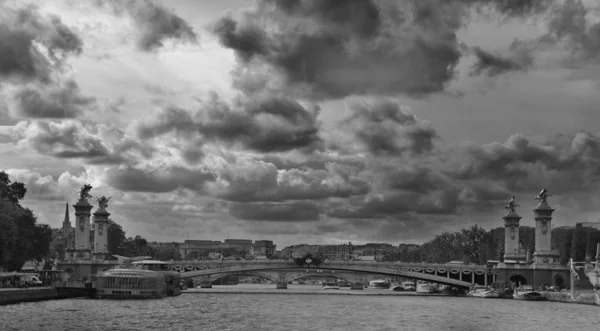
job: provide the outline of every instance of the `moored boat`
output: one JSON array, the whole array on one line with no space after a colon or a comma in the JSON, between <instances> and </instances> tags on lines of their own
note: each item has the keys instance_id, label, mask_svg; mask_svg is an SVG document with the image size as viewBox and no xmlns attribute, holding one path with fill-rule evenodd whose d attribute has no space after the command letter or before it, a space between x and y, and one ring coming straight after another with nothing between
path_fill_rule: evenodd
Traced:
<instances>
[{"instance_id":1,"label":"moored boat","mask_svg":"<svg viewBox=\"0 0 600 331\"><path fill-rule=\"evenodd\" d=\"M436 291L436 286L430 283L422 281L420 281L417 283L416 292L419 293L435 293Z\"/></svg>"},{"instance_id":2,"label":"moored boat","mask_svg":"<svg viewBox=\"0 0 600 331\"><path fill-rule=\"evenodd\" d=\"M443 285L438 288L438 292L445 295L460 295L465 293L463 292L457 288L447 285Z\"/></svg>"},{"instance_id":3,"label":"moored boat","mask_svg":"<svg viewBox=\"0 0 600 331\"><path fill-rule=\"evenodd\" d=\"M154 260L149 260L145 259L145 260L136 261L132 262L133 268L137 269L154 271L163 275L165 284L166 296L177 296L181 294L182 287L181 284L181 277L178 272L172 271L167 270L168 263L162 261Z\"/></svg>"},{"instance_id":4,"label":"moored boat","mask_svg":"<svg viewBox=\"0 0 600 331\"><path fill-rule=\"evenodd\" d=\"M523 285L513 290L514 291L513 298L518 300L533 301L547 301L547 298L543 296L540 292L535 291L532 286L524 285Z\"/></svg>"},{"instance_id":5,"label":"moored boat","mask_svg":"<svg viewBox=\"0 0 600 331\"><path fill-rule=\"evenodd\" d=\"M339 290L340 288L336 282L327 282L323 283L323 289L325 290L329 290L333 289L335 290Z\"/></svg>"},{"instance_id":6,"label":"moored boat","mask_svg":"<svg viewBox=\"0 0 600 331\"><path fill-rule=\"evenodd\" d=\"M374 280L369 282L369 287L374 288L385 289L389 289L390 287L390 282L386 280Z\"/></svg>"},{"instance_id":7,"label":"moored boat","mask_svg":"<svg viewBox=\"0 0 600 331\"><path fill-rule=\"evenodd\" d=\"M496 290L490 287L478 287L468 293L467 296L482 298L498 298L500 295L499 291Z\"/></svg>"},{"instance_id":8,"label":"moored boat","mask_svg":"<svg viewBox=\"0 0 600 331\"><path fill-rule=\"evenodd\" d=\"M117 268L101 272L95 276L96 288L95 297L101 299L141 299L162 298L167 294L163 275L154 271L122 268Z\"/></svg>"},{"instance_id":9,"label":"moored boat","mask_svg":"<svg viewBox=\"0 0 600 331\"><path fill-rule=\"evenodd\" d=\"M505 289L498 290L499 294L499 298L506 299L513 299L514 297L514 290L509 288L503 288Z\"/></svg>"},{"instance_id":10,"label":"moored boat","mask_svg":"<svg viewBox=\"0 0 600 331\"><path fill-rule=\"evenodd\" d=\"M595 304L600 306L600 242L597 245L597 250L595 266L586 271L585 273L588 278L590 282L594 287Z\"/></svg>"}]
</instances>

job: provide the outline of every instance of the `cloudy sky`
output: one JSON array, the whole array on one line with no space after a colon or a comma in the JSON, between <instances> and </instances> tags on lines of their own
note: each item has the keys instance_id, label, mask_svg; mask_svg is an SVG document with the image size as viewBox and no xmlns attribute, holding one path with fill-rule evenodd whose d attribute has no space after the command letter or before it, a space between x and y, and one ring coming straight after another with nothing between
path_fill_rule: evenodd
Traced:
<instances>
[{"instance_id":1,"label":"cloudy sky","mask_svg":"<svg viewBox=\"0 0 600 331\"><path fill-rule=\"evenodd\" d=\"M79 186L90 182L94 198L111 195L109 210L130 236L138 234L156 241L239 238L275 240L280 247L296 243L422 242L435 234L477 224L487 228L501 226L505 203L515 194L523 225L533 225L534 196L544 187L550 191L556 226L600 218L600 139L598 127L600 120L600 1L409 0L173 0L155 1L68 0L20 1L0 0L0 169L7 171L12 180L24 182L29 190L24 204L34 210L40 221L58 228L62 222L65 202L75 203Z\"/></svg>"}]
</instances>

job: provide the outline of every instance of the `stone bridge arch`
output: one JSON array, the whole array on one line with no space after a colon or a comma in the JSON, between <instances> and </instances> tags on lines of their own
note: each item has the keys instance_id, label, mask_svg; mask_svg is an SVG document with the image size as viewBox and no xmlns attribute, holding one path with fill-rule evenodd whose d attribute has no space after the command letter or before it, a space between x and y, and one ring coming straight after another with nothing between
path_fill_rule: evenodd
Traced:
<instances>
[{"instance_id":1,"label":"stone bridge arch","mask_svg":"<svg viewBox=\"0 0 600 331\"><path fill-rule=\"evenodd\" d=\"M260 277L274 282L278 281L277 274L273 274L268 272L261 272L254 271L250 272L238 272L218 273L210 275L211 277L202 276L201 278L205 279L209 279L213 282L231 275L242 276L247 276Z\"/></svg>"},{"instance_id":2,"label":"stone bridge arch","mask_svg":"<svg viewBox=\"0 0 600 331\"><path fill-rule=\"evenodd\" d=\"M227 274L244 272L261 273L273 272L278 274L278 281L282 281L282 273L294 273L300 277L305 277L300 275L311 271L320 270L325 273L331 272L340 275L356 274L369 275L377 275L374 277L400 277L427 281L454 286L463 287L470 287L475 281L464 281L461 279L451 278L423 272L416 271L424 268L417 268L411 269L390 264L347 264L327 264L316 267L302 267L288 263L244 263L215 265L208 268L203 268L199 270L184 271L180 271L182 278L195 277L211 278L218 274ZM474 278L475 270L470 269L464 270L466 274L472 274ZM487 272L483 269L482 273ZM365 276L370 278L373 276Z\"/></svg>"}]
</instances>

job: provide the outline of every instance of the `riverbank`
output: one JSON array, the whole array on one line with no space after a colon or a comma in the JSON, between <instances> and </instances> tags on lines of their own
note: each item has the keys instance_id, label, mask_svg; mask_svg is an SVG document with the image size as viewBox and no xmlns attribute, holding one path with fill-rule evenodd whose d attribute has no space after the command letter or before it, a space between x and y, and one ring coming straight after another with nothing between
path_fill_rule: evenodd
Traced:
<instances>
[{"instance_id":1,"label":"riverbank","mask_svg":"<svg viewBox=\"0 0 600 331\"><path fill-rule=\"evenodd\" d=\"M37 288L16 288L0 289L0 305L5 305L26 302L49 300L58 299L58 292L55 288L47 287L39 287Z\"/></svg>"},{"instance_id":2,"label":"riverbank","mask_svg":"<svg viewBox=\"0 0 600 331\"><path fill-rule=\"evenodd\" d=\"M578 304L591 305L595 305L595 298L594 294L592 290L580 290L575 292L574 298L571 297L570 292L541 292L542 295L550 301L557 302L561 302Z\"/></svg>"},{"instance_id":3,"label":"riverbank","mask_svg":"<svg viewBox=\"0 0 600 331\"><path fill-rule=\"evenodd\" d=\"M25 302L32 302L70 298L86 297L90 297L90 290L83 288L64 288L42 287L33 287L31 288L9 288L0 289L0 306Z\"/></svg>"}]
</instances>

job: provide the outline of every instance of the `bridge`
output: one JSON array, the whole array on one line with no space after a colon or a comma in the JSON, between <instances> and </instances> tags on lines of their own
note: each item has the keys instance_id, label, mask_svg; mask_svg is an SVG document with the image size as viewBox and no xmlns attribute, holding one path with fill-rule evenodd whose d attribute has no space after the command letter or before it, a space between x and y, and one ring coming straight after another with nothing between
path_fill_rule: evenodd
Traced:
<instances>
[{"instance_id":1,"label":"bridge","mask_svg":"<svg viewBox=\"0 0 600 331\"><path fill-rule=\"evenodd\" d=\"M459 287L469 287L475 284L486 285L496 282L496 274L493 269L480 265L438 264L391 262L361 261L327 261L318 265L298 265L292 260L209 260L201 261L196 260L192 261L172 261L167 268L179 272L182 278L200 278L204 280L214 281L227 275L236 275L246 274L262 276L268 279L275 279L279 282L287 282L300 278L311 276L332 276L344 279L352 283L364 283L366 278L379 277L400 277L427 281Z\"/></svg>"}]
</instances>

